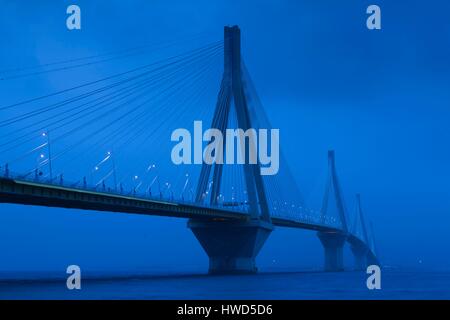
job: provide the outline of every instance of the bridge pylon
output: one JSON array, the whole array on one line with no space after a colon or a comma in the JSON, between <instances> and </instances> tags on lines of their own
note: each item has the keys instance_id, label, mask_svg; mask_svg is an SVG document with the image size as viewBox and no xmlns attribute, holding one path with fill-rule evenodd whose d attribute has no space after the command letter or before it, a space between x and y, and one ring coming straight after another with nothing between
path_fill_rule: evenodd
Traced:
<instances>
[{"instance_id":1,"label":"bridge pylon","mask_svg":"<svg viewBox=\"0 0 450 320\"><path fill-rule=\"evenodd\" d=\"M324 248L324 270L332 272L340 271L344 271L343 252L343 248L347 238L347 227L346 218L341 189L338 180L335 165L335 155L333 149L328 152L328 176L321 210L322 216L322 223L325 223L325 216L328 210L330 197L334 197L338 213L342 223L343 232L318 232L318 236Z\"/></svg>"},{"instance_id":2,"label":"bridge pylon","mask_svg":"<svg viewBox=\"0 0 450 320\"><path fill-rule=\"evenodd\" d=\"M381 263L378 257L379 257L375 243L375 238L374 234L373 227L372 223L370 223L370 235L371 235L368 241L368 245L370 248L369 252L367 256L367 261L368 265L377 265L381 267Z\"/></svg>"},{"instance_id":3,"label":"bridge pylon","mask_svg":"<svg viewBox=\"0 0 450 320\"><path fill-rule=\"evenodd\" d=\"M209 267L209 273L252 273L257 271L255 259L260 250L273 229L268 206L264 184L261 176L259 160L255 165L249 162L250 152L254 151L256 146L251 146L251 138L247 146L244 139L240 139L238 147L245 153L245 164L243 164L244 179L248 198L248 205L249 219L242 221L189 220L188 226L197 238L208 255L210 260ZM252 127L252 121L248 107L246 91L243 85L241 55L241 34L238 26L224 27L224 70L211 127L225 132L228 126L232 99L233 99L239 128L245 132ZM223 169L223 164L215 163L211 165L203 162L196 193L196 202L201 204L209 200L211 206L217 205L220 194ZM207 192L209 186L211 186L211 192ZM211 183L210 176L213 168ZM222 149L225 149L226 140Z\"/></svg>"},{"instance_id":4,"label":"bridge pylon","mask_svg":"<svg viewBox=\"0 0 450 320\"><path fill-rule=\"evenodd\" d=\"M359 220L362 232L362 238L363 242L355 242L351 244L351 250L353 254L354 258L354 266L355 270L366 270L368 263L368 255L371 253L368 246L369 242L368 235L366 226L361 205L361 199L360 194L356 194L356 223L354 231L356 235Z\"/></svg>"}]
</instances>

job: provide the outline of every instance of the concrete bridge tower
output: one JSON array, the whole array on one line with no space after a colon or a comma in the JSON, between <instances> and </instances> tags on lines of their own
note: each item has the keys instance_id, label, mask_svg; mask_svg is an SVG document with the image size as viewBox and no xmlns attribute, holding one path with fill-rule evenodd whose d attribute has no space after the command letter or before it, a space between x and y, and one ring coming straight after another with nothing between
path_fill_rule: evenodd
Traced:
<instances>
[{"instance_id":1,"label":"concrete bridge tower","mask_svg":"<svg viewBox=\"0 0 450 320\"><path fill-rule=\"evenodd\" d=\"M370 251L367 245L369 243L367 230L362 210L360 194L356 194L356 215L357 221L359 221L361 226L362 232L362 236L364 243L360 242L356 243L352 243L350 247L354 257L355 261L355 270L365 270L367 266L367 258ZM355 227L357 228L357 224Z\"/></svg>"},{"instance_id":2,"label":"concrete bridge tower","mask_svg":"<svg viewBox=\"0 0 450 320\"><path fill-rule=\"evenodd\" d=\"M328 151L328 176L321 210L322 216L322 223L325 223L325 216L328 210L330 198L333 196L342 225L342 232L318 232L318 236L324 248L324 270L332 272L340 271L344 271L343 252L343 248L347 238L347 225L344 204L343 206L342 194L336 172L335 163L335 155L333 150Z\"/></svg>"},{"instance_id":3,"label":"concrete bridge tower","mask_svg":"<svg viewBox=\"0 0 450 320\"><path fill-rule=\"evenodd\" d=\"M246 145L244 141L240 141L240 149L245 150L246 160L243 169L249 207L249 218L245 221L189 220L188 226L197 238L209 257L209 272L214 274L221 273L252 273L257 271L255 259L260 250L273 229L270 217L263 180L260 174L260 164L250 164L248 157L252 146ZM227 129L231 103L233 99L239 127L245 131L253 126L249 114L246 92L242 84L241 45L241 34L238 26L224 27L224 72L213 118L211 128L216 128L223 132ZM223 165L217 163L210 165L203 163L196 194L196 203L202 203L209 200L210 205L216 205L220 193ZM212 169L212 186L210 194L206 192L209 184Z\"/></svg>"}]
</instances>

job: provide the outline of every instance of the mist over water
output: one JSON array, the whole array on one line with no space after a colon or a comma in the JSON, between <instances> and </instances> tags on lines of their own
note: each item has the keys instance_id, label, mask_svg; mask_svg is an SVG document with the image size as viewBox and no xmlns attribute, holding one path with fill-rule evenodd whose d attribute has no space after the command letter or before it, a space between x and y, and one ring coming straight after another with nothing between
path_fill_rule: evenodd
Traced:
<instances>
[{"instance_id":1,"label":"mist over water","mask_svg":"<svg viewBox=\"0 0 450 320\"><path fill-rule=\"evenodd\" d=\"M433 272L386 270L383 275L382 290L368 290L366 286L366 275L361 272L330 273L314 272L303 272L261 273L257 275L239 276L174 275L170 276L164 275L124 277L110 278L84 281L83 285L81 290L70 291L65 288L65 281L41 282L25 282L10 284L0 284L0 298L25 299L190 299L198 300L213 299L260 299L264 300L283 299L435 299L450 299L448 285L450 281L450 274L446 272Z\"/></svg>"}]
</instances>

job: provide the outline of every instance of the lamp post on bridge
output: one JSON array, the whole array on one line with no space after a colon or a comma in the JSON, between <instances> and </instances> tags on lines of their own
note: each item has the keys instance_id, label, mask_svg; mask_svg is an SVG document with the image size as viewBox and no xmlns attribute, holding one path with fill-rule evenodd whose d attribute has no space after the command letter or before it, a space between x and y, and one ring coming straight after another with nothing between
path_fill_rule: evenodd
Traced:
<instances>
[{"instance_id":1,"label":"lamp post on bridge","mask_svg":"<svg viewBox=\"0 0 450 320\"><path fill-rule=\"evenodd\" d=\"M44 138L45 136L47 140L48 161L49 169L50 181L53 181L52 163L51 151L50 136L50 135L48 130L42 134Z\"/></svg>"},{"instance_id":2,"label":"lamp post on bridge","mask_svg":"<svg viewBox=\"0 0 450 320\"><path fill-rule=\"evenodd\" d=\"M113 174L114 186L114 190L117 194L117 179L116 166L115 155L114 150L111 152L108 153L111 155Z\"/></svg>"}]
</instances>

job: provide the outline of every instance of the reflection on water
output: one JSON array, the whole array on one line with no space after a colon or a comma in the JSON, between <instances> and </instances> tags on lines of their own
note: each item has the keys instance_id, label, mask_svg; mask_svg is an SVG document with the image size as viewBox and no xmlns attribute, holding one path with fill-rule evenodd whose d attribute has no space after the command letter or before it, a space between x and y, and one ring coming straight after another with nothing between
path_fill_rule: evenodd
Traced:
<instances>
[{"instance_id":1,"label":"reflection on water","mask_svg":"<svg viewBox=\"0 0 450 320\"><path fill-rule=\"evenodd\" d=\"M367 275L363 272L326 273L310 272L261 273L256 275L226 276L184 275L167 275L114 277L83 280L81 290L70 291L66 289L65 279L22 281L0 281L0 299L7 299L185 299L450 299L450 272L406 272L387 270L382 271L382 290L367 290L366 283Z\"/></svg>"}]
</instances>

